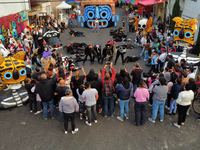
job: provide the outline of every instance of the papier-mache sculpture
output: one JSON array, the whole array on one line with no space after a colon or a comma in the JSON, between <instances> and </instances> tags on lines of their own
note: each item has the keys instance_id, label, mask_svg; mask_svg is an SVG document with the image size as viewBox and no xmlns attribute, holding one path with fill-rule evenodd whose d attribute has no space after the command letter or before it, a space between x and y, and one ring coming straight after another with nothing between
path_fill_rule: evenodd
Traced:
<instances>
[{"instance_id":1,"label":"papier-mache sculpture","mask_svg":"<svg viewBox=\"0 0 200 150\"><path fill-rule=\"evenodd\" d=\"M147 32L150 32L151 30L152 22L152 18L146 19L148 18L143 18L140 20L139 18L135 17L135 21L134 26L135 24L135 30L138 28L140 30L146 29Z\"/></svg>"},{"instance_id":2,"label":"papier-mache sculpture","mask_svg":"<svg viewBox=\"0 0 200 150\"><path fill-rule=\"evenodd\" d=\"M16 91L22 87L22 85L20 82L24 81L24 80L26 77L26 68L24 62L24 58L26 54L26 52L25 51L21 51L12 56L6 57L4 57L0 55L0 71L1 85L3 88L3 85L7 85L8 88L4 90L8 90L11 89L12 91L12 96L10 97L7 96L6 98L2 96L1 95L0 102L0 108L7 108L15 106L20 106L25 102L28 100L27 92L24 90L23 92L19 93ZM1 92L3 92L2 90Z\"/></svg>"}]
</instances>

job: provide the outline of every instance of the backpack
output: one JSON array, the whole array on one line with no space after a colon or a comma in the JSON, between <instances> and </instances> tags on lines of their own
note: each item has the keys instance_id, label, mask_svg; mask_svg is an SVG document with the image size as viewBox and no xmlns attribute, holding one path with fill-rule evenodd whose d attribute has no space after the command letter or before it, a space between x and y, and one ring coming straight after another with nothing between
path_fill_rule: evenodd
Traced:
<instances>
[{"instance_id":1,"label":"backpack","mask_svg":"<svg viewBox=\"0 0 200 150\"><path fill-rule=\"evenodd\" d=\"M105 96L113 96L113 94L115 90L113 87L113 85L112 80L106 81L105 79L104 88L104 92Z\"/></svg>"}]
</instances>

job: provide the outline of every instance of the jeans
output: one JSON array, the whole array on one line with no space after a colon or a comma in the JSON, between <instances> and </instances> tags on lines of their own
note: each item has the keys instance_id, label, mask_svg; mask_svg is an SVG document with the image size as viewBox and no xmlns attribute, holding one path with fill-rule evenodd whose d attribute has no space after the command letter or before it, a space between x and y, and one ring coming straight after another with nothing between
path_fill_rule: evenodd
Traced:
<instances>
[{"instance_id":1,"label":"jeans","mask_svg":"<svg viewBox=\"0 0 200 150\"><path fill-rule=\"evenodd\" d=\"M176 113L177 106L176 103L176 99L174 100L172 101L171 99L170 104L170 109L169 113L171 114L173 109L173 113Z\"/></svg>"},{"instance_id":2,"label":"jeans","mask_svg":"<svg viewBox=\"0 0 200 150\"><path fill-rule=\"evenodd\" d=\"M47 109L48 105L49 105L51 116L52 117L56 116L55 115L53 105L53 99L50 101L46 102L42 102L43 106L43 116L44 118L48 118L48 114Z\"/></svg>"},{"instance_id":3,"label":"jeans","mask_svg":"<svg viewBox=\"0 0 200 150\"><path fill-rule=\"evenodd\" d=\"M148 61L149 55L148 56L148 51L146 49L144 55L145 55L144 59L147 61Z\"/></svg>"},{"instance_id":4,"label":"jeans","mask_svg":"<svg viewBox=\"0 0 200 150\"><path fill-rule=\"evenodd\" d=\"M64 117L63 112L60 112L60 121L63 121L64 119Z\"/></svg>"},{"instance_id":5,"label":"jeans","mask_svg":"<svg viewBox=\"0 0 200 150\"><path fill-rule=\"evenodd\" d=\"M157 117L158 110L159 108L160 120L164 119L164 111L165 101L159 101L153 100L152 109L153 107L152 114L152 120L155 120Z\"/></svg>"},{"instance_id":6,"label":"jeans","mask_svg":"<svg viewBox=\"0 0 200 150\"><path fill-rule=\"evenodd\" d=\"M68 122L70 118L72 130L73 132L75 129L75 113L68 113L70 114L66 113L62 113L64 114L64 128L66 132L68 129Z\"/></svg>"},{"instance_id":7,"label":"jeans","mask_svg":"<svg viewBox=\"0 0 200 150\"><path fill-rule=\"evenodd\" d=\"M88 123L91 123L91 113L93 113L94 120L97 120L96 105L97 104L90 106L86 106L87 110L88 118Z\"/></svg>"},{"instance_id":8,"label":"jeans","mask_svg":"<svg viewBox=\"0 0 200 150\"><path fill-rule=\"evenodd\" d=\"M146 119L146 102L136 102L135 105L135 121L136 125L143 125L145 123Z\"/></svg>"},{"instance_id":9,"label":"jeans","mask_svg":"<svg viewBox=\"0 0 200 150\"><path fill-rule=\"evenodd\" d=\"M145 50L145 46L142 47L142 53L141 51L140 56L142 56L144 54Z\"/></svg>"},{"instance_id":10,"label":"jeans","mask_svg":"<svg viewBox=\"0 0 200 150\"><path fill-rule=\"evenodd\" d=\"M104 96L104 116L107 116L108 110L108 102L110 102L110 114L113 115L114 111L114 97L113 96L109 96L109 97Z\"/></svg>"},{"instance_id":11,"label":"jeans","mask_svg":"<svg viewBox=\"0 0 200 150\"><path fill-rule=\"evenodd\" d=\"M178 116L178 125L181 125L181 122L184 123L187 115L186 114L187 111L190 106L191 105L183 106L178 104L177 106Z\"/></svg>"},{"instance_id":12,"label":"jeans","mask_svg":"<svg viewBox=\"0 0 200 150\"><path fill-rule=\"evenodd\" d=\"M123 119L124 113L124 106L126 110L126 117L129 117L129 103L130 99L126 100L121 100L121 98L119 102L120 106L120 118Z\"/></svg>"},{"instance_id":13,"label":"jeans","mask_svg":"<svg viewBox=\"0 0 200 150\"><path fill-rule=\"evenodd\" d=\"M137 84L133 84L133 96L138 86Z\"/></svg>"}]
</instances>

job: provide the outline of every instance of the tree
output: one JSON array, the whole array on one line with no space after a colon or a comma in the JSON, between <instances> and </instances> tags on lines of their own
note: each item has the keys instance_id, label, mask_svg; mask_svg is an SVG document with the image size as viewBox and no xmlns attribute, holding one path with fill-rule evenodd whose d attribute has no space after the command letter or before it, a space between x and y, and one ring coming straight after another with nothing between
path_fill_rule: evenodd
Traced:
<instances>
[{"instance_id":1,"label":"tree","mask_svg":"<svg viewBox=\"0 0 200 150\"><path fill-rule=\"evenodd\" d=\"M175 22L171 20L173 19L173 18L179 16L180 14L180 9L179 0L176 0L173 7L172 13L172 17L171 18L170 17L171 21L170 28L172 32L174 29Z\"/></svg>"}]
</instances>

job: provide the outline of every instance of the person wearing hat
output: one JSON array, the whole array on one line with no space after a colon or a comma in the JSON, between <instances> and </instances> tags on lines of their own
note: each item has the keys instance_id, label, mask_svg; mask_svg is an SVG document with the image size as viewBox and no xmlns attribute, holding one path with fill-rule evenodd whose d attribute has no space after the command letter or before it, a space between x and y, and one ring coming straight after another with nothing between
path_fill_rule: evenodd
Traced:
<instances>
[{"instance_id":1,"label":"person wearing hat","mask_svg":"<svg viewBox=\"0 0 200 150\"><path fill-rule=\"evenodd\" d=\"M101 57L101 46L97 44L98 45L94 45L94 46L91 52L92 52L93 56L92 59L93 64L94 62L95 56L98 60L98 63L100 63Z\"/></svg>"},{"instance_id":2,"label":"person wearing hat","mask_svg":"<svg viewBox=\"0 0 200 150\"><path fill-rule=\"evenodd\" d=\"M86 47L84 53L85 53L85 57L83 61L83 65L85 64L85 60L86 62L88 55L90 58L90 62L92 65L92 60L91 49L93 48L92 45L90 45Z\"/></svg>"},{"instance_id":3,"label":"person wearing hat","mask_svg":"<svg viewBox=\"0 0 200 150\"><path fill-rule=\"evenodd\" d=\"M72 91L69 89L68 88L65 92L65 94L66 96L61 97L61 99L59 105L59 110L62 114L63 112L64 118L64 133L67 134L68 128L68 122L70 118L72 130L72 134L75 134L80 129L76 128L75 127L75 112L78 112L79 110L79 106L76 99L72 96Z\"/></svg>"}]
</instances>

